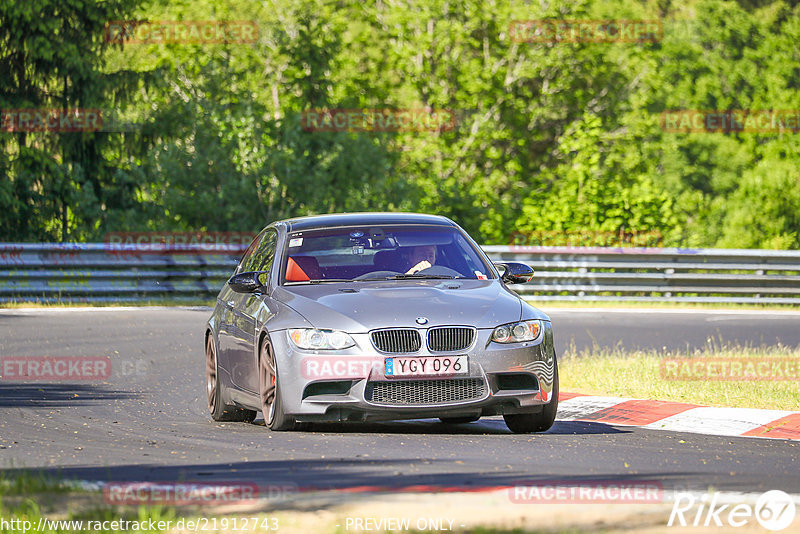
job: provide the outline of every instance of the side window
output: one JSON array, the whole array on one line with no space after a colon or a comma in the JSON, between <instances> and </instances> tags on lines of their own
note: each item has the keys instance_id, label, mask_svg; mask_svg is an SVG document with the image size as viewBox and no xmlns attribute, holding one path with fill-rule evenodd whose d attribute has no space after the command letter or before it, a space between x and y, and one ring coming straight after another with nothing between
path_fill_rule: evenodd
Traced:
<instances>
[{"instance_id":1,"label":"side window","mask_svg":"<svg viewBox=\"0 0 800 534\"><path fill-rule=\"evenodd\" d=\"M274 259L277 237L277 233L271 229L265 232L262 237L251 256L245 261L242 271L262 271L269 270Z\"/></svg>"},{"instance_id":2,"label":"side window","mask_svg":"<svg viewBox=\"0 0 800 534\"><path fill-rule=\"evenodd\" d=\"M263 232L255 237L242 256L242 257L236 270L236 273L245 272L249 270L245 267L250 264L251 260L256 249L265 236L266 232Z\"/></svg>"}]
</instances>

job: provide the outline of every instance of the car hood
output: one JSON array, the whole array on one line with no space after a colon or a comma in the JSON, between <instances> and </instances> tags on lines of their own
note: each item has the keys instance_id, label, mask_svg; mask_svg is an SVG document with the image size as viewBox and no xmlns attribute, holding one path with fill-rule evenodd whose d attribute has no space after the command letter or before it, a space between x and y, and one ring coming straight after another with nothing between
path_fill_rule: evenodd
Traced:
<instances>
[{"instance_id":1,"label":"car hood","mask_svg":"<svg viewBox=\"0 0 800 534\"><path fill-rule=\"evenodd\" d=\"M345 330L351 333L362 333L376 328L391 327L417 327L416 319L423 316L429 320L426 326L447 325L471 325L480 328L492 328L500 324L517 321L521 318L522 300L496 280L483 281L479 280L406 280L402 281L306 284L276 287L273 296L298 312L316 327Z\"/></svg>"}]
</instances>

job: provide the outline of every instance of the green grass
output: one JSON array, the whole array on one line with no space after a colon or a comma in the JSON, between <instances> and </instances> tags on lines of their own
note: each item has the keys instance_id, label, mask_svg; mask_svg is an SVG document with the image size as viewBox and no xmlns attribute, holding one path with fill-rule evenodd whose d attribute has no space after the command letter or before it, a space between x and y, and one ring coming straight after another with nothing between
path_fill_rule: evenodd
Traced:
<instances>
[{"instance_id":1,"label":"green grass","mask_svg":"<svg viewBox=\"0 0 800 534\"><path fill-rule=\"evenodd\" d=\"M7 495L23 495L43 493L62 493L70 491L72 489L69 485L58 479L47 476L40 472L20 471L11 476L0 470L0 498Z\"/></svg>"},{"instance_id":2,"label":"green grass","mask_svg":"<svg viewBox=\"0 0 800 534\"><path fill-rule=\"evenodd\" d=\"M101 302L33 302L20 301L0 303L0 308L8 308L12 309L27 308L40 308L44 309L51 308L92 307L104 307L127 306L143 307L146 306L172 306L176 307L187 306L202 306L213 307L216 302L214 298L209 299L146 299L135 301Z\"/></svg>"},{"instance_id":3,"label":"green grass","mask_svg":"<svg viewBox=\"0 0 800 534\"><path fill-rule=\"evenodd\" d=\"M680 359L675 363L685 370L692 370L697 362L704 367L713 359L740 364L746 369L748 365L764 362L771 367L779 360L786 362L796 371L800 365L800 347L773 346L769 347L744 347L736 345L716 345L701 350L666 352L653 350L639 351L612 350L596 348L577 353L573 350L566 352L559 362L560 389L565 392L682 402L713 406L792 410L800 410L800 377L784 380L742 378L738 373L735 379L704 379L698 374L690 374L701 379L684 380L669 372L662 364L665 359Z\"/></svg>"},{"instance_id":4,"label":"green grass","mask_svg":"<svg viewBox=\"0 0 800 534\"><path fill-rule=\"evenodd\" d=\"M156 533L162 531L149 529L150 519L156 524L160 521L174 520L176 516L174 509L160 506L119 507L103 506L98 493L79 489L73 481L59 479L39 472L23 471L16 472L10 475L6 472L0 470L0 516L6 521L6 525L0 524L0 534L18 534L23 528L12 528L27 520L26 525L31 525L27 532L35 531L39 534L76 534L89 532L118 533L110 527L113 520L127 520L140 527L136 532L151 532ZM73 524L65 524L60 521L82 521L106 521L109 528L86 528L86 523L82 529ZM39 523L42 518L47 521L42 524L43 528L38 530Z\"/></svg>"},{"instance_id":5,"label":"green grass","mask_svg":"<svg viewBox=\"0 0 800 534\"><path fill-rule=\"evenodd\" d=\"M0 513L7 523L17 519L17 526L22 521L28 521L31 526L28 532L35 532L39 534L74 534L90 532L105 533L119 533L112 526L114 521L129 521L128 525L139 527L127 531L146 533L159 533L165 531L149 528L152 519L152 524L158 525L161 520L165 526L170 519L174 523L175 515L172 510L160 507L143 506L134 512L122 512L109 508L89 508L76 512L71 510L66 514L57 514L43 513L35 499L29 498L17 505L9 508L2 505L0 500ZM23 529L0 527L0 534L19 534ZM42 530L37 529L41 518L45 519ZM94 522L99 522L100 529L92 526ZM81 522L80 528L75 522Z\"/></svg>"}]
</instances>

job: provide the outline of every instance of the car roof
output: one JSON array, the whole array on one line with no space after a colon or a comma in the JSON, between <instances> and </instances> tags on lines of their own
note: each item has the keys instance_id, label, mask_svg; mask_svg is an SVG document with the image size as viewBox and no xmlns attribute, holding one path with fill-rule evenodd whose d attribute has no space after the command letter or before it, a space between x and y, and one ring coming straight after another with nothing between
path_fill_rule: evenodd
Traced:
<instances>
[{"instance_id":1,"label":"car roof","mask_svg":"<svg viewBox=\"0 0 800 534\"><path fill-rule=\"evenodd\" d=\"M456 227L455 223L446 217L434 215L415 213L382 212L364 212L362 213L343 213L311 216L288 219L280 222L286 225L287 232L342 226L379 225L410 224L423 224Z\"/></svg>"}]
</instances>

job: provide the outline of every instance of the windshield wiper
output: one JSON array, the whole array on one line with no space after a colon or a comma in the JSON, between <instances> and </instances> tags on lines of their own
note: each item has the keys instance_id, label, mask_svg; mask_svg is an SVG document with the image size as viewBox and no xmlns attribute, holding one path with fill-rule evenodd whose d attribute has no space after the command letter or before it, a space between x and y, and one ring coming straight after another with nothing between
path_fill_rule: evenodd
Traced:
<instances>
[{"instance_id":1,"label":"windshield wiper","mask_svg":"<svg viewBox=\"0 0 800 534\"><path fill-rule=\"evenodd\" d=\"M385 278L391 280L414 279L453 279L457 276L449 275L423 274L419 273L414 273L412 274L401 274Z\"/></svg>"},{"instance_id":2,"label":"windshield wiper","mask_svg":"<svg viewBox=\"0 0 800 534\"><path fill-rule=\"evenodd\" d=\"M355 280L349 279L338 279L332 278L330 279L314 279L298 281L289 281L285 282L286 285L303 284L316 284L332 282L352 282Z\"/></svg>"}]
</instances>

